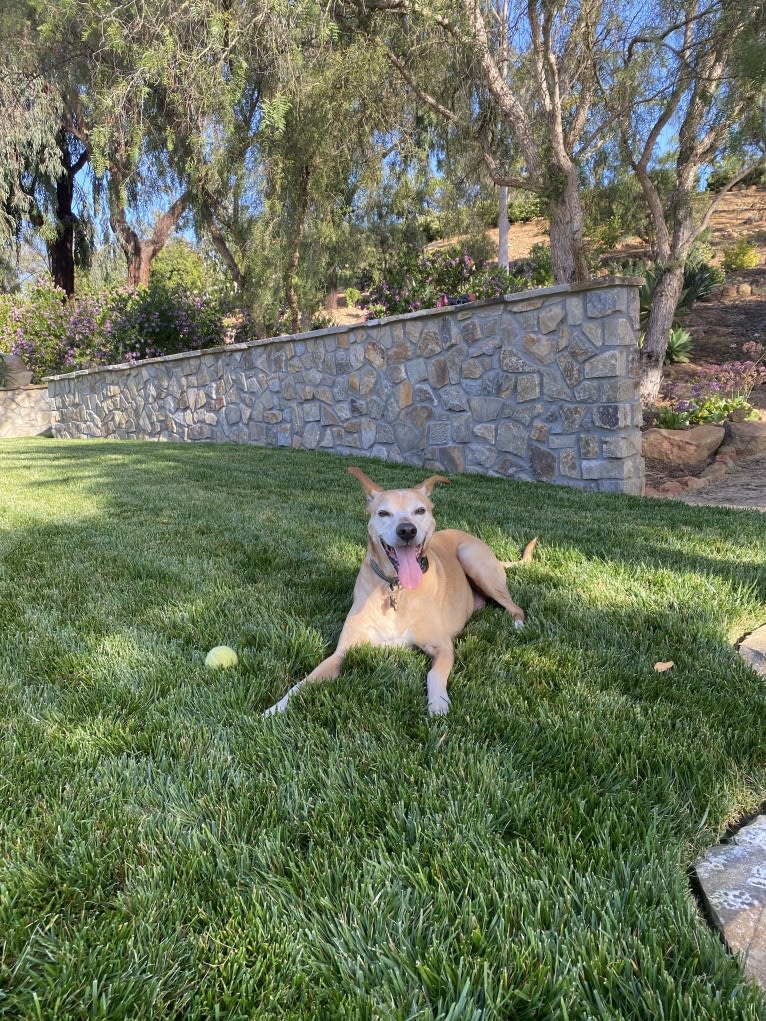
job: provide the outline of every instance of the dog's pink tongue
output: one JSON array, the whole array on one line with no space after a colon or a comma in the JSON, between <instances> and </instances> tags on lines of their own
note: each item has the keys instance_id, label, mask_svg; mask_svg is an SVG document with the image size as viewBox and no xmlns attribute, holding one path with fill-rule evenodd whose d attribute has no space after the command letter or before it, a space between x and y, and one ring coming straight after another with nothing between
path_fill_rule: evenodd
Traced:
<instances>
[{"instance_id":1,"label":"dog's pink tongue","mask_svg":"<svg viewBox=\"0 0 766 1021\"><path fill-rule=\"evenodd\" d=\"M407 589L414 589L419 586L423 578L423 572L418 561L418 553L416 547L398 547L396 551L398 562L398 576L400 587Z\"/></svg>"}]
</instances>

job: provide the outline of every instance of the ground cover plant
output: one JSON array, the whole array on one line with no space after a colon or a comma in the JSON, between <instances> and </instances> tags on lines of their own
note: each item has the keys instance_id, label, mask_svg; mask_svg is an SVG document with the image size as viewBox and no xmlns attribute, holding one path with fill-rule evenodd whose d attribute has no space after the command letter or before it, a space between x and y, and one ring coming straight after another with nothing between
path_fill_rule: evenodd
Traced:
<instances>
[{"instance_id":1,"label":"ground cover plant","mask_svg":"<svg viewBox=\"0 0 766 1021\"><path fill-rule=\"evenodd\" d=\"M740 661L731 640L766 620L766 535L762 515L466 476L437 493L439 524L470 529L510 559L536 534L536 559L511 575L512 593L529 615L521 633L499 608L481 611L458 640L450 716L430 721L425 714L425 657L415 651L354 651L341 680L299 696L285 716L263 721L260 714L336 642L365 546L362 500L344 459L330 455L224 446L34 440L0 442L3 488L0 506L0 930L0 1017L74 1019L349 1018L754 1019L766 1016L762 1001L703 918L690 889L689 869L700 852L763 801L766 788L766 696L762 680ZM212 673L204 668L205 651L221 642L237 648L240 667ZM413 468L364 462L383 485L409 484L424 475Z\"/></svg>"},{"instance_id":2,"label":"ground cover plant","mask_svg":"<svg viewBox=\"0 0 766 1021\"><path fill-rule=\"evenodd\" d=\"M667 381L661 390L664 403L657 411L656 424L662 428L681 429L704 423L722 423L729 419L758 419L758 413L750 402L754 388L766 385L766 348L760 342L752 341L741 346L745 360L732 360L722 364L710 364L699 367L685 379Z\"/></svg>"}]
</instances>

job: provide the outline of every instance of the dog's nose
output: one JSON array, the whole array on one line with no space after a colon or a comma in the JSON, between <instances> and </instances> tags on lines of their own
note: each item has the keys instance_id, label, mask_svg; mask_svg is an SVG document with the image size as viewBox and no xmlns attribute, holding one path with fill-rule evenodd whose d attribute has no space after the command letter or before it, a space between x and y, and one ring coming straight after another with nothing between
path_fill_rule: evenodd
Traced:
<instances>
[{"instance_id":1,"label":"dog's nose","mask_svg":"<svg viewBox=\"0 0 766 1021\"><path fill-rule=\"evenodd\" d=\"M397 526L396 533L398 537L405 542L411 542L415 537L417 533L417 529L416 526L409 522L402 522Z\"/></svg>"}]
</instances>

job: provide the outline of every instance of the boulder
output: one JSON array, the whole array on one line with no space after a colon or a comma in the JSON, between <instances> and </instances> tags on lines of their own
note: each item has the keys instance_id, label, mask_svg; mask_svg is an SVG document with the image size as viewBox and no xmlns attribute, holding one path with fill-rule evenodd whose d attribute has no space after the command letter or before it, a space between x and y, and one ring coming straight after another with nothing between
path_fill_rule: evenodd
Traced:
<instances>
[{"instance_id":1,"label":"boulder","mask_svg":"<svg viewBox=\"0 0 766 1021\"><path fill-rule=\"evenodd\" d=\"M738 457L751 457L766 454L766 421L727 422L725 427L726 431L727 441L734 449Z\"/></svg>"},{"instance_id":2,"label":"boulder","mask_svg":"<svg viewBox=\"0 0 766 1021\"><path fill-rule=\"evenodd\" d=\"M7 384L8 388L13 388L25 386L31 383L32 377L32 372L28 371L26 366L22 360L18 356L6 353L0 353L0 357L4 361L9 373Z\"/></svg>"},{"instance_id":3,"label":"boulder","mask_svg":"<svg viewBox=\"0 0 766 1021\"><path fill-rule=\"evenodd\" d=\"M705 424L682 430L677 430L654 428L648 429L643 435L643 456L667 463L695 466L702 464L720 447L726 434L723 426Z\"/></svg>"}]
</instances>

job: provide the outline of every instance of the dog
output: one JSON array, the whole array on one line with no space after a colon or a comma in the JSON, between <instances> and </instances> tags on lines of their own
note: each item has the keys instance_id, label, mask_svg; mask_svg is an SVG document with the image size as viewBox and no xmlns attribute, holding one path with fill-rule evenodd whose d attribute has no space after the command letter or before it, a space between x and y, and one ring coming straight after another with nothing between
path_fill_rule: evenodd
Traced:
<instances>
[{"instance_id":1,"label":"dog","mask_svg":"<svg viewBox=\"0 0 766 1021\"><path fill-rule=\"evenodd\" d=\"M434 485L450 481L441 475L432 475L411 489L385 490L370 479L358 466L348 470L359 481L367 497L368 527L368 550L355 584L352 607L346 619L335 651L264 713L265 717L286 710L289 699L307 684L337 678L349 648L364 643L382 646L419 647L431 657L432 664L427 676L428 713L434 717L448 713L450 702L446 686L454 663L453 639L461 632L471 615L491 600L508 610L517 628L524 627L525 613L510 597L504 571L518 561L501 562L481 539L455 529L436 530L431 495ZM530 561L537 539L527 544L520 562Z\"/></svg>"}]
</instances>

